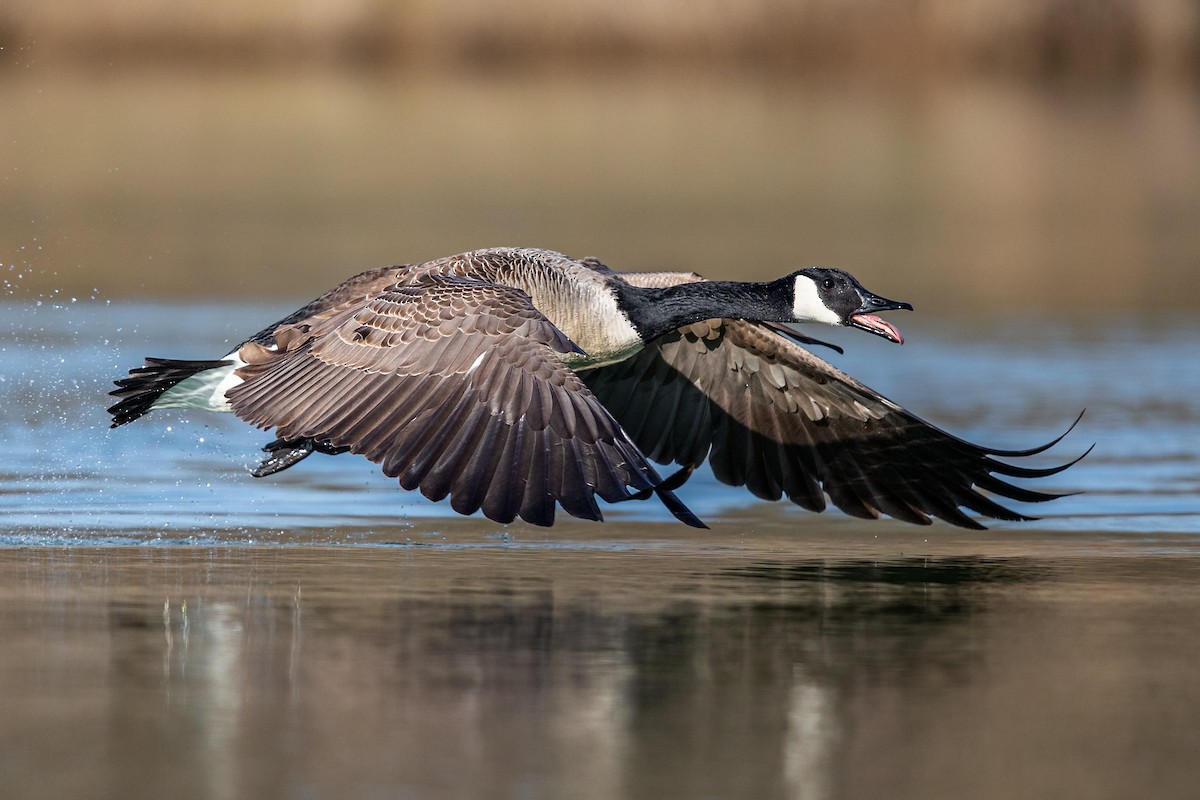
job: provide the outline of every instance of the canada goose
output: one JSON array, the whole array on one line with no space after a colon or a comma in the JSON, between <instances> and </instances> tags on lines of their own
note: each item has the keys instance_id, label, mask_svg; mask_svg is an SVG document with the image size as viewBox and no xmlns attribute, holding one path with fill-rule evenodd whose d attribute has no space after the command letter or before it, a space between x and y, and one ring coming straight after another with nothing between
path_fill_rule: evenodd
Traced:
<instances>
[{"instance_id":1,"label":"canada goose","mask_svg":"<svg viewBox=\"0 0 1200 800\"><path fill-rule=\"evenodd\" d=\"M687 273L617 273L597 261L539 249L496 248L361 273L251 337L220 360L184 361L152 358L115 384L112 427L123 425L155 408L190 407L227 412L277 434L255 476L275 473L316 452L363 454L401 484L468 515L480 509L491 520L553 524L556 503L572 516L601 521L596 495L608 502L658 497L680 521L706 527L672 492L707 458L719 480L767 499L786 497L810 511L824 510L826 496L848 515L930 524L932 516L970 529L983 527L960 509L1003 520L1028 520L979 492L1032 503L1061 497L1016 486L997 477L1040 478L1069 467L1031 468L998 461L1041 453L1063 437L1031 450L1000 451L968 443L934 427L799 346L822 343L778 324L807 322L852 326L901 344L901 333L875 313L912 307L876 296L843 270L808 267L771 282L715 282ZM681 466L673 476L662 480L650 461Z\"/></svg>"}]
</instances>

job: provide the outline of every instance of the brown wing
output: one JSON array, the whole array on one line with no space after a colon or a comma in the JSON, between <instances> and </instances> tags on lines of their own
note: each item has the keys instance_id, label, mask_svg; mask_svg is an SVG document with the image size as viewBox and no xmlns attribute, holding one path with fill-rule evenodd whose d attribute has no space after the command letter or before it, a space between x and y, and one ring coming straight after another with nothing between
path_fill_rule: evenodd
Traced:
<instances>
[{"instance_id":1,"label":"brown wing","mask_svg":"<svg viewBox=\"0 0 1200 800\"><path fill-rule=\"evenodd\" d=\"M626 362L582 373L587 383L647 456L659 462L696 466L707 456L718 479L733 486L745 485L754 495L775 501L784 496L812 511L824 510L826 493L835 506L854 516L873 519L885 514L913 523L929 524L931 515L963 527L982 528L960 508L998 519L1027 519L980 493L979 489L1018 501L1037 502L1060 497L1015 486L996 476L1042 478L1067 468L1032 469L998 461L994 456L1019 457L1041 452L1059 441L1025 451L1001 451L973 445L936 428L763 325L727 319L699 323L666 335Z\"/></svg>"},{"instance_id":2,"label":"brown wing","mask_svg":"<svg viewBox=\"0 0 1200 800\"><path fill-rule=\"evenodd\" d=\"M579 349L533 307L528 296L518 290L459 278L427 277L413 283L394 286L365 303L358 300L310 322L286 325L275 331L276 350L250 342L240 353L249 364L238 371L245 381L227 394L235 414L262 428L274 427L282 439L310 438L359 453L380 464L385 474L437 501L449 495L455 511L469 514L481 508L490 519L506 523L518 516L537 525L552 524L556 502L575 517L602 519L595 495L613 503L659 485L659 477L618 424L559 356ZM685 521L696 520L672 496L666 504Z\"/></svg>"}]
</instances>

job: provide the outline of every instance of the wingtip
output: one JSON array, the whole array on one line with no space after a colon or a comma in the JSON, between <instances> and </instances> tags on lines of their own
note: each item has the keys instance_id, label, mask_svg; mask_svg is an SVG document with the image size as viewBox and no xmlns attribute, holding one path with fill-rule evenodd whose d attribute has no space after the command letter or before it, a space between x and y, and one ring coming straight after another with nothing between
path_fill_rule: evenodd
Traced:
<instances>
[{"instance_id":1,"label":"wingtip","mask_svg":"<svg viewBox=\"0 0 1200 800\"><path fill-rule=\"evenodd\" d=\"M656 488L655 492L674 517L685 524L698 529L710 529L707 525L701 520L669 489Z\"/></svg>"},{"instance_id":2,"label":"wingtip","mask_svg":"<svg viewBox=\"0 0 1200 800\"><path fill-rule=\"evenodd\" d=\"M1020 458L1040 454L1052 448L1058 444L1075 429L1086 412L1085 407L1063 433L1043 444L1032 448L1009 450L985 448L988 455L1010 458Z\"/></svg>"}]
</instances>

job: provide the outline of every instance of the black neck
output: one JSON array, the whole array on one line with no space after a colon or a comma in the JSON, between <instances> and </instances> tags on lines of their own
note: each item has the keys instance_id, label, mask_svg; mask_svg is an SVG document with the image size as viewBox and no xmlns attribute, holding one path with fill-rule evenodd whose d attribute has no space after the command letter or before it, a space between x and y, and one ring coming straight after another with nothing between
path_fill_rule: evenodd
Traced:
<instances>
[{"instance_id":1,"label":"black neck","mask_svg":"<svg viewBox=\"0 0 1200 800\"><path fill-rule=\"evenodd\" d=\"M741 282L707 281L681 284L657 289L640 288L618 281L614 283L620 307L644 340L648 342L685 325L712 318L730 318L757 321L789 321L792 315L790 282L785 278L770 282Z\"/></svg>"}]
</instances>

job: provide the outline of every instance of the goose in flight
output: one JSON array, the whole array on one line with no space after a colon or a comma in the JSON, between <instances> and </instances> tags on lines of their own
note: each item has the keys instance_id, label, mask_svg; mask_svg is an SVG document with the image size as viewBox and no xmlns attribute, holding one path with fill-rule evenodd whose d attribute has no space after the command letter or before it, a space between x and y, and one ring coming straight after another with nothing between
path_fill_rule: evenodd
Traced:
<instances>
[{"instance_id":1,"label":"goose in flight","mask_svg":"<svg viewBox=\"0 0 1200 800\"><path fill-rule=\"evenodd\" d=\"M874 295L844 270L808 267L771 282L710 282L693 273L617 273L597 261L540 249L492 247L418 264L380 268L359 274L251 337L221 359L200 361L151 358L115 384L112 427L121 426L156 408L186 407L229 412L276 435L254 476L277 473L315 452L364 454L404 488L496 521L552 525L558 505L571 516L601 521L597 497L609 503L657 496L682 523L705 527L674 493L706 458L718 480L772 501L785 497L807 510L822 511L828 501L852 516L930 524L932 516L969 529L984 527L966 512L1007 521L1027 519L991 497L1038 503L1063 495L1032 491L1004 479L1052 476L1074 463L1038 469L1006 462L1043 452L1063 438L1026 450L997 450L966 442L925 422L810 352L804 345L823 344L784 325L811 322L857 328L901 344L900 331L876 314L912 306ZM679 467L664 480L651 462Z\"/></svg>"}]
</instances>

